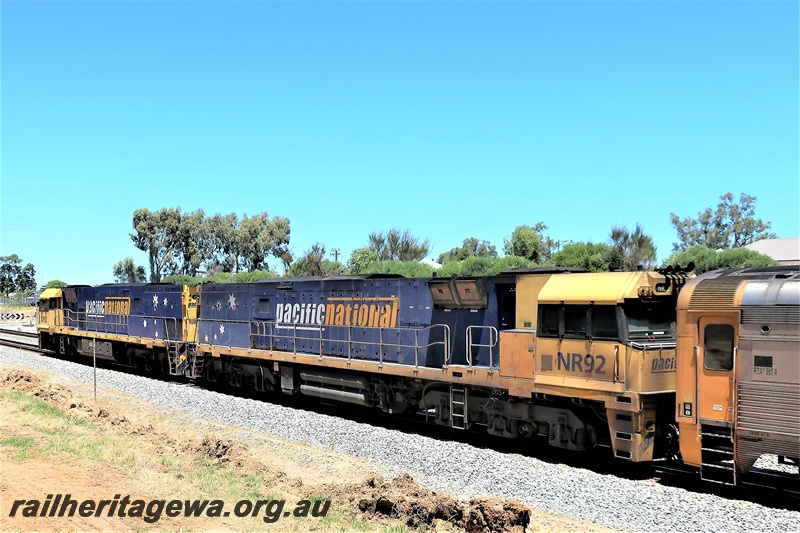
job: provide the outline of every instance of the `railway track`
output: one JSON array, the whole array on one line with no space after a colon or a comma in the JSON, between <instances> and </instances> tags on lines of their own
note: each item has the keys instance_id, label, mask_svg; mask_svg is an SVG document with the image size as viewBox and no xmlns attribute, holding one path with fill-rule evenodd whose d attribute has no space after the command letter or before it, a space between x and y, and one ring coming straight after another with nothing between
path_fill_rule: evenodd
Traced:
<instances>
[{"instance_id":1,"label":"railway track","mask_svg":"<svg viewBox=\"0 0 800 533\"><path fill-rule=\"evenodd\" d=\"M17 331L0 328L0 345L21 349L38 353L49 353L49 351L39 348L38 341L34 342L13 339L15 338L22 339L38 339L38 335L34 332Z\"/></svg>"},{"instance_id":2,"label":"railway track","mask_svg":"<svg viewBox=\"0 0 800 533\"><path fill-rule=\"evenodd\" d=\"M14 336L30 338L34 338L38 339L38 334L35 332L20 331L4 329L5 328L0 328L0 334L8 334Z\"/></svg>"}]
</instances>

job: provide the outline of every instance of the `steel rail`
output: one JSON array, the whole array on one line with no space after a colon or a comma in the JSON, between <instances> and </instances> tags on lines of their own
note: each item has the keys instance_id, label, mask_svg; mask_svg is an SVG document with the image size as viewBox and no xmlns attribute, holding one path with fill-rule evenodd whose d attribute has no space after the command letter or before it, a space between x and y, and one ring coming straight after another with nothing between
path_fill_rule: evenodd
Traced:
<instances>
[{"instance_id":1,"label":"steel rail","mask_svg":"<svg viewBox=\"0 0 800 533\"><path fill-rule=\"evenodd\" d=\"M14 336L24 337L31 338L38 338L38 333L34 332L21 331L15 330L11 330L3 328L0 328L0 334L6 334Z\"/></svg>"},{"instance_id":2,"label":"steel rail","mask_svg":"<svg viewBox=\"0 0 800 533\"><path fill-rule=\"evenodd\" d=\"M24 350L39 353L50 353L50 351L45 349L40 348L38 345L29 343L12 340L10 339L0 338L0 345Z\"/></svg>"}]
</instances>

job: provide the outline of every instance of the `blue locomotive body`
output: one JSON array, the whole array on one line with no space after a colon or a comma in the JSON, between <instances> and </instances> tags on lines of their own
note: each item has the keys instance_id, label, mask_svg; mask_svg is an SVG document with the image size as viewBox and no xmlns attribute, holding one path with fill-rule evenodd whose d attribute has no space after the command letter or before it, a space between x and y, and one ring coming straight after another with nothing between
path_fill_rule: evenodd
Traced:
<instances>
[{"instance_id":1,"label":"blue locomotive body","mask_svg":"<svg viewBox=\"0 0 800 533\"><path fill-rule=\"evenodd\" d=\"M65 309L64 324L74 330L111 334L129 337L146 338L169 341L186 340L181 338L182 304L183 286L174 284L107 284L94 287L88 286L68 286L63 289Z\"/></svg>"},{"instance_id":2,"label":"blue locomotive body","mask_svg":"<svg viewBox=\"0 0 800 533\"><path fill-rule=\"evenodd\" d=\"M303 353L436 368L448 364L498 365L497 357L490 354L491 349L497 350L497 330L514 326L503 314L502 309L515 307L502 304L513 295L513 285L504 277L473 279L474 301L468 302L453 296L454 279L412 279L369 276L279 279L250 284L205 284L200 288L199 343L203 345Z\"/></svg>"}]
</instances>

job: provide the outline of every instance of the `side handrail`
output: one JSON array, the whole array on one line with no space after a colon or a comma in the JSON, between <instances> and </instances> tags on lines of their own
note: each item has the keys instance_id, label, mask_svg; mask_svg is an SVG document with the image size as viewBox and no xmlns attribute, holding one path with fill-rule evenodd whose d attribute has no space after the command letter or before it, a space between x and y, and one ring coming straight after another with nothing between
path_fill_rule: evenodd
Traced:
<instances>
[{"instance_id":1,"label":"side handrail","mask_svg":"<svg viewBox=\"0 0 800 533\"><path fill-rule=\"evenodd\" d=\"M473 367L472 357L474 348L487 348L489 351L489 368L493 368L494 350L497 345L499 338L498 330L493 326L475 325L466 327L466 357L469 367ZM482 331L487 329L489 333L489 340L488 344L485 344L474 342L473 333L475 331Z\"/></svg>"},{"instance_id":2,"label":"side handrail","mask_svg":"<svg viewBox=\"0 0 800 533\"><path fill-rule=\"evenodd\" d=\"M347 345L346 360L352 360L358 348L377 348L379 364L384 364L384 352L386 348L414 349L414 366L419 367L420 351L436 346L442 346L445 365L450 360L450 327L444 324L436 324L420 328L395 328L329 325L315 327L290 323L280 323L269 321L250 321L250 349L265 344L272 350L280 340L292 340L292 354L305 353L297 350L298 341L307 340L314 340L318 342L318 348L314 354L320 357L327 355L324 350L324 342L341 342ZM373 340L355 340L354 331L367 331L378 332ZM427 333L429 337L435 331L440 331L442 340L421 343L420 337ZM324 339L322 332L326 329L343 332L335 338ZM413 342L405 342L388 338L394 335L400 337L413 334Z\"/></svg>"},{"instance_id":3,"label":"side handrail","mask_svg":"<svg viewBox=\"0 0 800 533\"><path fill-rule=\"evenodd\" d=\"M126 335L138 338L151 338L137 335L130 335L130 323L132 319L147 321L152 320L154 324L160 321L159 329L155 331L153 338L163 340L167 342L176 342L180 340L178 325L179 318L151 315L87 314L83 312L75 312L69 309L60 309L63 314L63 324L67 327L76 329L80 331Z\"/></svg>"},{"instance_id":4,"label":"side handrail","mask_svg":"<svg viewBox=\"0 0 800 533\"><path fill-rule=\"evenodd\" d=\"M626 344L634 349L644 351L654 350L658 350L662 351L666 349L674 349L678 346L676 341L668 342L664 342L642 343L634 341L630 341Z\"/></svg>"}]
</instances>

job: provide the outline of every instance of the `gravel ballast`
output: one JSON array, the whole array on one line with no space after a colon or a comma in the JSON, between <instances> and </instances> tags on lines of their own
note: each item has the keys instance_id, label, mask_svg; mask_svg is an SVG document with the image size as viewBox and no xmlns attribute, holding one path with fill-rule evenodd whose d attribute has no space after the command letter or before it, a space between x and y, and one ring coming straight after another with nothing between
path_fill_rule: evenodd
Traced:
<instances>
[{"instance_id":1,"label":"gravel ballast","mask_svg":"<svg viewBox=\"0 0 800 533\"><path fill-rule=\"evenodd\" d=\"M106 369L97 369L97 385L201 417L264 433L283 439L311 444L349 454L381 465L389 476L407 472L422 484L433 490L450 492L464 498L479 495L516 499L529 506L567 515L617 529L636 531L747 531L780 532L800 530L800 512L766 507L752 502L728 499L714 495L697 493L644 480L631 480L564 465L544 462L535 458L483 449L459 442L443 443L432 438L404 433L349 420L249 399L236 397L177 383L170 383ZM93 380L92 367L0 346L0 361L46 371L91 384Z\"/></svg>"}]
</instances>

